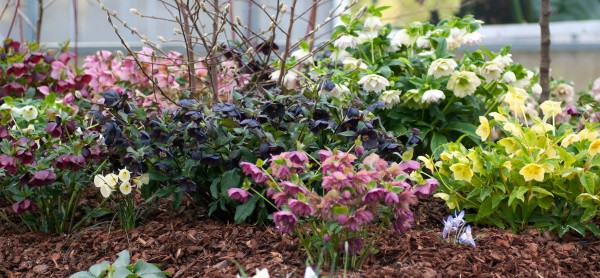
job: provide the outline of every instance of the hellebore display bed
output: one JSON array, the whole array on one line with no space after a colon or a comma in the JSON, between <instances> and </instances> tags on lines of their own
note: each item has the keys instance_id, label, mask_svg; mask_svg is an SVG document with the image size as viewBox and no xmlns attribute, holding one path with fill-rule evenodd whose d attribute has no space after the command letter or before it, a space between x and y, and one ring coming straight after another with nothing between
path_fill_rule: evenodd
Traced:
<instances>
[{"instance_id":1,"label":"hellebore display bed","mask_svg":"<svg viewBox=\"0 0 600 278\"><path fill-rule=\"evenodd\" d=\"M149 221L132 230L126 231L114 227L111 231L109 222L88 227L69 235L48 235L30 232L18 233L7 225L0 226L0 277L65 277L103 260L114 260L119 251L127 249L132 255L133 260L142 259L159 265L172 273L174 277L233 277L239 272L234 260L243 266L248 274L254 274L254 268L267 268L272 277L282 277L286 274L300 277L304 270L304 253L296 248L290 236L283 235L271 226L243 224L239 225L211 220L187 203L175 212L165 208ZM569 277L600 277L600 237L588 237L584 240L576 235L568 234L561 239L554 235L532 229L519 235L494 228L473 227L477 242L476 249L466 245L451 245L440 240L442 221L449 213L442 201L432 198L421 201L415 212L415 226L404 236L381 236L382 240L378 246L380 252L369 258L361 271L347 271L347 277ZM320 275L329 275L324 269ZM336 275L341 275L344 270L339 270Z\"/></svg>"}]
</instances>

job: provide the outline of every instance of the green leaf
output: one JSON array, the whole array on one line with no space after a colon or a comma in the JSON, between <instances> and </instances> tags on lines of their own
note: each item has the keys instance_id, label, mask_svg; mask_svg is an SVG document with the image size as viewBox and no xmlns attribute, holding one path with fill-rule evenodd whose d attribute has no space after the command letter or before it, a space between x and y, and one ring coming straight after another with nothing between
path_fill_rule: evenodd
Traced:
<instances>
[{"instance_id":1,"label":"green leaf","mask_svg":"<svg viewBox=\"0 0 600 278\"><path fill-rule=\"evenodd\" d=\"M56 101L56 95L53 93L51 93L47 95L44 100L44 104L48 107L53 107Z\"/></svg>"},{"instance_id":2,"label":"green leaf","mask_svg":"<svg viewBox=\"0 0 600 278\"><path fill-rule=\"evenodd\" d=\"M68 277L71 278L96 278L100 275L95 275L90 272L86 271L80 271L82 272L78 272Z\"/></svg>"},{"instance_id":3,"label":"green leaf","mask_svg":"<svg viewBox=\"0 0 600 278\"><path fill-rule=\"evenodd\" d=\"M94 275L96 275L93 277L99 277L105 271L110 267L110 263L107 261L103 261L103 262L96 264L91 267L90 266L89 272Z\"/></svg>"},{"instance_id":4,"label":"green leaf","mask_svg":"<svg viewBox=\"0 0 600 278\"><path fill-rule=\"evenodd\" d=\"M240 223L244 222L253 212L255 208L255 206L257 202L260 197L258 196L254 196L251 198L246 202L236 207L236 213L235 211L234 221L239 224Z\"/></svg>"},{"instance_id":5,"label":"green leaf","mask_svg":"<svg viewBox=\"0 0 600 278\"><path fill-rule=\"evenodd\" d=\"M442 152L442 150L441 148L438 150L439 147L444 144L448 142L447 137L440 133L434 133L431 140L430 144L430 148L431 150L434 154L438 154Z\"/></svg>"},{"instance_id":6,"label":"green leaf","mask_svg":"<svg viewBox=\"0 0 600 278\"><path fill-rule=\"evenodd\" d=\"M586 192L590 194L594 194L595 185L594 183L596 175L593 173L589 171L586 171L582 173L580 177L580 181L583 186L586 190Z\"/></svg>"},{"instance_id":7,"label":"green leaf","mask_svg":"<svg viewBox=\"0 0 600 278\"><path fill-rule=\"evenodd\" d=\"M514 201L515 198L525 202L524 195L528 190L528 188L524 186L520 186L510 194L508 202L508 205L511 206Z\"/></svg>"},{"instance_id":8,"label":"green leaf","mask_svg":"<svg viewBox=\"0 0 600 278\"><path fill-rule=\"evenodd\" d=\"M491 197L487 197L480 206L479 209L478 213L476 217L476 220L479 220L490 215L493 211L493 200Z\"/></svg>"},{"instance_id":9,"label":"green leaf","mask_svg":"<svg viewBox=\"0 0 600 278\"><path fill-rule=\"evenodd\" d=\"M166 181L169 180L169 177L163 173L154 169L150 169L148 172L150 177L150 180L162 181Z\"/></svg>"},{"instance_id":10,"label":"green leaf","mask_svg":"<svg viewBox=\"0 0 600 278\"><path fill-rule=\"evenodd\" d=\"M224 196L228 195L227 194L227 190L230 188L237 187L241 187L241 177L237 169L232 169L222 174L220 185L221 190L221 194Z\"/></svg>"},{"instance_id":11,"label":"green leaf","mask_svg":"<svg viewBox=\"0 0 600 278\"><path fill-rule=\"evenodd\" d=\"M128 266L119 266L121 267L116 267L114 272L112 273L112 277L123 277L127 278L131 276L130 275L134 274L131 270L126 267ZM135 277L134 275L133 277Z\"/></svg>"},{"instance_id":12,"label":"green leaf","mask_svg":"<svg viewBox=\"0 0 600 278\"><path fill-rule=\"evenodd\" d=\"M124 251L119 252L117 258L113 264L113 266L118 267L124 266L128 266L130 262L130 255L128 251L126 250L122 250Z\"/></svg>"},{"instance_id":13,"label":"green leaf","mask_svg":"<svg viewBox=\"0 0 600 278\"><path fill-rule=\"evenodd\" d=\"M213 199L218 199L219 197L218 187L221 180L222 179L216 178L212 181L210 188L211 195Z\"/></svg>"},{"instance_id":14,"label":"green leaf","mask_svg":"<svg viewBox=\"0 0 600 278\"><path fill-rule=\"evenodd\" d=\"M547 190L540 187L535 186L531 188L531 191L533 191L541 194L547 196L554 196L551 192L547 191Z\"/></svg>"},{"instance_id":15,"label":"green leaf","mask_svg":"<svg viewBox=\"0 0 600 278\"><path fill-rule=\"evenodd\" d=\"M402 161L408 161L412 160L414 152L414 151L415 150L411 149L406 151L402 154Z\"/></svg>"},{"instance_id":16,"label":"green leaf","mask_svg":"<svg viewBox=\"0 0 600 278\"><path fill-rule=\"evenodd\" d=\"M476 134L477 127L474 125L469 123L457 122L451 122L446 125L444 129L455 130L467 135L470 138L476 143L480 141L480 137Z\"/></svg>"},{"instance_id":17,"label":"green leaf","mask_svg":"<svg viewBox=\"0 0 600 278\"><path fill-rule=\"evenodd\" d=\"M134 267L134 273L143 277L166 277L166 275L156 266L152 264L146 262L142 260L138 260Z\"/></svg>"},{"instance_id":18,"label":"green leaf","mask_svg":"<svg viewBox=\"0 0 600 278\"><path fill-rule=\"evenodd\" d=\"M598 212L598 207L596 206L589 206L591 207L587 207L580 219L580 222L586 222L596 216Z\"/></svg>"}]
</instances>

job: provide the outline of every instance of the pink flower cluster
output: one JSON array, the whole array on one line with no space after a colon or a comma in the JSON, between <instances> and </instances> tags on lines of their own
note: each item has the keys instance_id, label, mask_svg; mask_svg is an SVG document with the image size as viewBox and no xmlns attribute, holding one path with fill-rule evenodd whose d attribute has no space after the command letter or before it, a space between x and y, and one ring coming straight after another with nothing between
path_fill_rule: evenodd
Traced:
<instances>
[{"instance_id":1,"label":"pink flower cluster","mask_svg":"<svg viewBox=\"0 0 600 278\"><path fill-rule=\"evenodd\" d=\"M423 184L417 184L407 179L410 173L420 168L420 164L414 160L401 163L389 163L376 154L372 154L359 161L355 155L346 152L321 150L320 153L322 181L320 186L324 191L306 186L300 177L300 174L312 171L307 154L299 151L287 152L271 157L267 175L265 171L253 164L245 162L241 164L243 173L252 177L256 183L268 186L267 194L281 211L274 212L274 219L277 229L284 233L292 232L302 217L309 221L313 220L317 223L336 223L349 233L360 232L379 215L381 209L387 209L394 218L391 227L392 232L402 233L409 229L414 219L410 206L416 204L418 198L430 195L439 183L434 179L429 179ZM349 253L358 254L362 248L362 238L346 238L351 241ZM240 188L229 194L240 201Z\"/></svg>"}]
</instances>

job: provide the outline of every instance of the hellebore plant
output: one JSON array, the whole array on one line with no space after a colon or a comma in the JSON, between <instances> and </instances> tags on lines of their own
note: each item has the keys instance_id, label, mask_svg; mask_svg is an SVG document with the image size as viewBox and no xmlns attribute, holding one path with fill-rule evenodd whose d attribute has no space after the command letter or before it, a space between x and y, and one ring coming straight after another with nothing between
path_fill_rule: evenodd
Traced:
<instances>
[{"instance_id":1,"label":"hellebore plant","mask_svg":"<svg viewBox=\"0 0 600 278\"><path fill-rule=\"evenodd\" d=\"M280 232L293 234L299 237L311 264L322 263L334 267L341 262L342 257L346 257L350 263L350 267L360 268L367 256L375 252L374 245L384 226L388 228L390 233L401 234L410 228L414 219L410 206L415 204L419 198L429 195L439 183L433 179L425 180L421 177L420 164L410 159L411 152L407 152L402 163L390 163L373 153L360 159L352 153L335 150L319 150L320 159L316 160L303 151L284 152L273 156L266 163L259 159L256 165L248 162L241 162L242 171L266 189L266 197L262 193L260 188L251 187L250 183L246 178L243 188L229 190L231 198L241 201L259 198L269 198L268 202L278 210L272 215L276 227ZM377 225L377 232L372 234L371 225Z\"/></svg>"},{"instance_id":2,"label":"hellebore plant","mask_svg":"<svg viewBox=\"0 0 600 278\"><path fill-rule=\"evenodd\" d=\"M472 234L472 230L470 225L466 225L466 221L464 219L465 212L462 211L457 215L455 211L454 217L451 215L443 221L444 227L442 233L442 239L447 242L452 243L468 244L472 246L472 247L476 247L475 239Z\"/></svg>"},{"instance_id":3,"label":"hellebore plant","mask_svg":"<svg viewBox=\"0 0 600 278\"><path fill-rule=\"evenodd\" d=\"M121 193L116 198L116 204L121 226L124 229L130 229L135 228L138 215L134 203L133 188L141 189L142 186L148 184L150 181L148 173L135 177L131 177L131 172L125 168L122 168L117 174L111 173L104 175L98 174L94 176L94 185L100 190L101 194L104 198L109 198L115 190Z\"/></svg>"},{"instance_id":4,"label":"hellebore plant","mask_svg":"<svg viewBox=\"0 0 600 278\"><path fill-rule=\"evenodd\" d=\"M436 196L445 200L450 209L469 209L475 211L476 215L466 215L468 219L475 222L495 225L502 228L507 226L515 230L522 230L530 224L553 231L557 231L560 236L572 229L583 235L587 230L600 235L600 231L592 219L598 215L600 206L600 186L596 186L600 178L596 172L600 164L600 137L597 123L587 123L579 129L567 124L557 125L555 118L562 113L561 102L547 101L539 105L544 118L527 113L524 100L525 92L516 88L510 88L504 99L508 106L490 114L491 117L481 117L476 133L484 141L484 145L468 149L458 142L443 145L443 151L440 155L440 160L434 163L430 158L424 157L419 158L441 183ZM496 141L492 141L492 130L500 134Z\"/></svg>"}]
</instances>

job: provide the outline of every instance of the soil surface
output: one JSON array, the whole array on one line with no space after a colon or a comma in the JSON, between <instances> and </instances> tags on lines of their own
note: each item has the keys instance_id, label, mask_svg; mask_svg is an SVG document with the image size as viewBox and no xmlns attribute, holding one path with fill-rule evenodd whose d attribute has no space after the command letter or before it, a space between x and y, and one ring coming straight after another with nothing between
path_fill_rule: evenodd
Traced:
<instances>
[{"instance_id":1,"label":"soil surface","mask_svg":"<svg viewBox=\"0 0 600 278\"><path fill-rule=\"evenodd\" d=\"M247 274L254 274L255 268L267 268L272 277L283 277L287 274L302 277L306 255L296 248L292 236L280 234L274 227L267 225L236 225L209 219L201 210L186 204L176 211L161 209L144 224L126 232L108 222L99 223L69 235L51 235L29 232L19 233L4 223L0 224L0 277L66 277L78 271L86 270L92 265L104 260L113 261L120 250L129 249L133 260L141 259L157 264L177 277L234 277L239 271L236 262L243 266ZM441 232L441 220L449 214L445 205L437 199L425 199L415 209L416 222L412 230L402 235L390 235L385 231L378 246L380 252L368 258L362 270L348 272L346 277L600 277L600 238L589 236L584 239L571 235L560 238L554 235L533 230L518 235L499 229L473 227L477 247L447 244L439 239ZM329 275L325 270L321 275Z\"/></svg>"}]
</instances>

